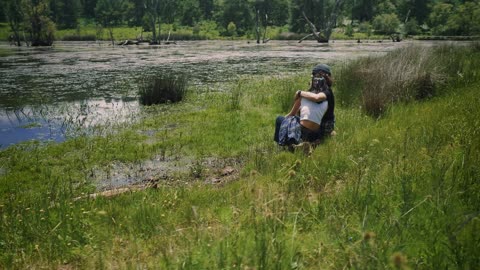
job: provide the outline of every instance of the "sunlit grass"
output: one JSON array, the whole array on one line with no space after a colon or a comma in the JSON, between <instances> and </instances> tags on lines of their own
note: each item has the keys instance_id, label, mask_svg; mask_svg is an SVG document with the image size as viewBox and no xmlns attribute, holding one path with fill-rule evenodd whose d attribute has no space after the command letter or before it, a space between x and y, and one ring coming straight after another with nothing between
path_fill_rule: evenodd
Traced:
<instances>
[{"instance_id":1,"label":"sunlit grass","mask_svg":"<svg viewBox=\"0 0 480 270\"><path fill-rule=\"evenodd\" d=\"M344 67L340 68L338 74L338 96L341 104L349 106L361 106L367 114L378 117L386 113L392 104L426 99L438 95L443 94L447 91L453 91L456 87L478 81L480 77L478 73L480 66L480 51L476 42L462 47L447 45L441 45L437 47L428 47L410 46L401 50L394 50L381 57L372 56L356 60L350 63L345 63Z\"/></svg>"},{"instance_id":2,"label":"sunlit grass","mask_svg":"<svg viewBox=\"0 0 480 270\"><path fill-rule=\"evenodd\" d=\"M231 85L232 92L188 92L183 103L148 107L151 116L114 134L100 137L79 137L60 144L41 145L29 142L0 151L0 264L0 268L91 268L124 269L132 268L251 269L285 269L289 268L324 269L362 268L367 269L403 268L436 269L452 268L473 269L479 264L479 243L480 167L479 83L459 81L449 86L455 88L427 101L393 104L381 120L370 118L358 107L339 106L337 110L337 135L315 149L311 156L283 151L273 143L274 116L287 113L294 91L307 88L308 73L284 78L247 78ZM74 199L95 191L93 180L97 169L107 169L113 162L134 163L162 154L169 156L188 156L195 160L212 157L232 158L242 165L239 180L219 186L206 183L202 175L176 175L162 181L156 189L122 194L114 198Z\"/></svg>"}]
</instances>

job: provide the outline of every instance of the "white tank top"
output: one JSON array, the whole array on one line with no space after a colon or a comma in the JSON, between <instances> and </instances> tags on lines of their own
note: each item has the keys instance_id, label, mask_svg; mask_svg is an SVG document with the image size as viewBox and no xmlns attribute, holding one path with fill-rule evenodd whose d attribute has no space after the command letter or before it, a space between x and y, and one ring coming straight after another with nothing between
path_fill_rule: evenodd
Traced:
<instances>
[{"instance_id":1,"label":"white tank top","mask_svg":"<svg viewBox=\"0 0 480 270\"><path fill-rule=\"evenodd\" d=\"M317 103L304 98L301 99L300 116L300 120L308 120L320 125L323 117L328 108L328 102L324 101L325 102Z\"/></svg>"}]
</instances>

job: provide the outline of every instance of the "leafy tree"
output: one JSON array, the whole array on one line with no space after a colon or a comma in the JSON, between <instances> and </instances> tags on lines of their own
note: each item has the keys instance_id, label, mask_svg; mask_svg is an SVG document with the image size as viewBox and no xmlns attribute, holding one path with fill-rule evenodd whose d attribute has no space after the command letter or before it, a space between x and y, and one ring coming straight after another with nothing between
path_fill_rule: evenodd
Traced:
<instances>
[{"instance_id":1,"label":"leafy tree","mask_svg":"<svg viewBox=\"0 0 480 270\"><path fill-rule=\"evenodd\" d=\"M291 7L290 30L294 32L300 33L304 33L309 32L309 27L307 23L303 17L302 13L304 13L314 25L318 28L324 28L325 24L325 19L326 11L325 0L321 0L317 1L313 0L291 0Z\"/></svg>"},{"instance_id":2,"label":"leafy tree","mask_svg":"<svg viewBox=\"0 0 480 270\"><path fill-rule=\"evenodd\" d=\"M0 22L5 22L7 21L6 16L6 11L4 5L5 5L2 0L0 0Z\"/></svg>"},{"instance_id":3,"label":"leafy tree","mask_svg":"<svg viewBox=\"0 0 480 270\"><path fill-rule=\"evenodd\" d=\"M353 37L354 33L354 30L352 25L350 24L348 24L345 28L345 35L349 37Z\"/></svg>"},{"instance_id":4,"label":"leafy tree","mask_svg":"<svg viewBox=\"0 0 480 270\"><path fill-rule=\"evenodd\" d=\"M430 11L430 7L433 0L405 0L399 2L398 12L397 13L401 15L402 21L407 21L411 18L415 18L419 24L423 24L428 18Z\"/></svg>"},{"instance_id":5,"label":"leafy tree","mask_svg":"<svg viewBox=\"0 0 480 270\"><path fill-rule=\"evenodd\" d=\"M162 0L161 2L160 9L161 19L162 17L162 22L169 24L173 24L174 23L177 16L178 16L179 2L175 0Z\"/></svg>"},{"instance_id":6,"label":"leafy tree","mask_svg":"<svg viewBox=\"0 0 480 270\"><path fill-rule=\"evenodd\" d=\"M390 0L381 0L375 7L375 15L384 14L390 14L395 13L397 12L397 8L395 4Z\"/></svg>"},{"instance_id":7,"label":"leafy tree","mask_svg":"<svg viewBox=\"0 0 480 270\"><path fill-rule=\"evenodd\" d=\"M311 32L312 26L317 29L319 29L319 33L322 33L324 39L328 40L331 34L332 30L336 25L338 15L341 13L345 0L292 0L291 9L290 30L294 32L302 33Z\"/></svg>"},{"instance_id":8,"label":"leafy tree","mask_svg":"<svg viewBox=\"0 0 480 270\"><path fill-rule=\"evenodd\" d=\"M144 24L145 8L145 0L131 0L132 4L132 9L130 10L129 19L129 25L132 26L143 26Z\"/></svg>"},{"instance_id":9,"label":"leafy tree","mask_svg":"<svg viewBox=\"0 0 480 270\"><path fill-rule=\"evenodd\" d=\"M52 17L54 21L59 29L67 29L76 28L78 24L78 20L81 14L81 4L79 0L51 0L50 6L52 13Z\"/></svg>"},{"instance_id":10,"label":"leafy tree","mask_svg":"<svg viewBox=\"0 0 480 270\"><path fill-rule=\"evenodd\" d=\"M208 20L204 20L200 22L197 25L199 29L199 34L203 34L209 37L216 38L220 37L220 32L219 32L217 23L214 21Z\"/></svg>"},{"instance_id":11,"label":"leafy tree","mask_svg":"<svg viewBox=\"0 0 480 270\"><path fill-rule=\"evenodd\" d=\"M80 0L80 2L82 9L82 13L83 17L91 19L95 18L95 9L97 1L98 0Z\"/></svg>"},{"instance_id":12,"label":"leafy tree","mask_svg":"<svg viewBox=\"0 0 480 270\"><path fill-rule=\"evenodd\" d=\"M30 41L32 46L48 46L52 45L54 40L55 26L53 22L49 17L50 13L49 2L48 0L22 0L22 9L24 14L25 24L25 30L29 33L30 37Z\"/></svg>"},{"instance_id":13,"label":"leafy tree","mask_svg":"<svg viewBox=\"0 0 480 270\"><path fill-rule=\"evenodd\" d=\"M161 23L173 23L175 17L177 6L176 2L172 0L144 0L144 6L145 10L144 21L147 26L148 26L148 30L152 31L152 44L160 44L160 39ZM158 26L158 34L157 31L157 24Z\"/></svg>"},{"instance_id":14,"label":"leafy tree","mask_svg":"<svg viewBox=\"0 0 480 270\"><path fill-rule=\"evenodd\" d=\"M430 24L432 27L432 33L436 35L449 34L451 34L451 30L447 27L447 22L450 15L453 11L454 6L452 4L444 3L438 3L433 7L432 12L429 17Z\"/></svg>"},{"instance_id":15,"label":"leafy tree","mask_svg":"<svg viewBox=\"0 0 480 270\"><path fill-rule=\"evenodd\" d=\"M159 36L157 36L156 26L158 23L159 27L159 33L160 31L160 14L161 0L144 0L144 11L145 9L144 22L148 25L148 29L153 32L152 33L152 39L151 43L154 44L159 44Z\"/></svg>"},{"instance_id":16,"label":"leafy tree","mask_svg":"<svg viewBox=\"0 0 480 270\"><path fill-rule=\"evenodd\" d=\"M289 16L289 12L286 12L289 8L288 0L254 0L252 4L254 10L258 10L260 14L260 18L262 19L262 24L264 25L268 24L280 26L284 25L288 23Z\"/></svg>"},{"instance_id":17,"label":"leafy tree","mask_svg":"<svg viewBox=\"0 0 480 270\"><path fill-rule=\"evenodd\" d=\"M357 0L353 2L355 3L352 9L352 19L362 21L368 21L372 20L374 13L375 0Z\"/></svg>"},{"instance_id":18,"label":"leafy tree","mask_svg":"<svg viewBox=\"0 0 480 270\"><path fill-rule=\"evenodd\" d=\"M113 27L118 25L122 23L126 14L127 14L132 7L131 3L127 0L98 0L95 10L97 20L102 26L108 29L112 45L114 45Z\"/></svg>"},{"instance_id":19,"label":"leafy tree","mask_svg":"<svg viewBox=\"0 0 480 270\"><path fill-rule=\"evenodd\" d=\"M200 2L197 0L184 0L179 3L180 17L180 21L183 25L192 26L194 25L201 20L202 15L202 11L200 8Z\"/></svg>"},{"instance_id":20,"label":"leafy tree","mask_svg":"<svg viewBox=\"0 0 480 270\"><path fill-rule=\"evenodd\" d=\"M395 14L382 14L376 16L373 21L373 26L376 31L380 33L390 35L396 33L398 28L400 25L400 20L399 20L397 15Z\"/></svg>"},{"instance_id":21,"label":"leafy tree","mask_svg":"<svg viewBox=\"0 0 480 270\"><path fill-rule=\"evenodd\" d=\"M247 0L229 0L224 3L221 19L223 27L227 28L231 21L234 23L236 27L237 34L241 35L245 34L247 30L252 29L253 23L251 11L249 4Z\"/></svg>"},{"instance_id":22,"label":"leafy tree","mask_svg":"<svg viewBox=\"0 0 480 270\"><path fill-rule=\"evenodd\" d=\"M480 2L466 2L463 4L459 5L455 12L448 17L447 24L447 31L456 35L469 35L480 34Z\"/></svg>"},{"instance_id":23,"label":"leafy tree","mask_svg":"<svg viewBox=\"0 0 480 270\"><path fill-rule=\"evenodd\" d=\"M13 34L13 39L17 45L17 46L21 46L21 41L20 32L23 31L24 19L24 15L22 7L20 1L14 0L2 0L2 6L4 7L6 16L10 27Z\"/></svg>"},{"instance_id":24,"label":"leafy tree","mask_svg":"<svg viewBox=\"0 0 480 270\"><path fill-rule=\"evenodd\" d=\"M414 18L411 19L406 22L408 23L405 23L405 33L409 35L415 35L419 33L420 33L420 27L416 19Z\"/></svg>"},{"instance_id":25,"label":"leafy tree","mask_svg":"<svg viewBox=\"0 0 480 270\"><path fill-rule=\"evenodd\" d=\"M253 8L255 12L255 31L257 43L260 43L261 31L262 27L263 29L263 40L265 43L266 39L266 35L267 29L269 22L269 16L273 13L273 9L274 1L272 0L256 0L251 4L253 4Z\"/></svg>"},{"instance_id":26,"label":"leafy tree","mask_svg":"<svg viewBox=\"0 0 480 270\"><path fill-rule=\"evenodd\" d=\"M237 32L237 28L234 22L230 22L227 27L227 31L228 35L233 37L236 36Z\"/></svg>"},{"instance_id":27,"label":"leafy tree","mask_svg":"<svg viewBox=\"0 0 480 270\"><path fill-rule=\"evenodd\" d=\"M372 25L368 22L361 22L359 26L359 32L364 33L369 37L372 35L373 29Z\"/></svg>"},{"instance_id":28,"label":"leafy tree","mask_svg":"<svg viewBox=\"0 0 480 270\"><path fill-rule=\"evenodd\" d=\"M202 16L203 19L208 20L212 19L215 6L213 0L199 0L199 6Z\"/></svg>"},{"instance_id":29,"label":"leafy tree","mask_svg":"<svg viewBox=\"0 0 480 270\"><path fill-rule=\"evenodd\" d=\"M318 2L314 2L306 1L302 4L318 4L319 9L318 11L308 7L304 5L302 9L297 9L301 6L296 6L292 12L292 18L296 12L300 12L307 25L310 29L311 33L298 41L300 42L309 37L312 36L319 42L328 42L333 30L337 23L337 17L341 14L341 10L345 1L343 0L335 0L330 3L329 1L325 0L319 0ZM319 22L317 23L312 22L310 18L307 14L307 10L309 14L313 12L313 18ZM315 16L318 12L318 16Z\"/></svg>"}]
</instances>

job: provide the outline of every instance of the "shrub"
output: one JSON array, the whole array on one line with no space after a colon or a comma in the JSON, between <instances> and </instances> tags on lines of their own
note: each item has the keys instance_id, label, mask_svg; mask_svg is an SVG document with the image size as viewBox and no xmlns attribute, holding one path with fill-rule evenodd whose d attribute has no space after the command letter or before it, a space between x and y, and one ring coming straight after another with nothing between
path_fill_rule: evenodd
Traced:
<instances>
[{"instance_id":1,"label":"shrub","mask_svg":"<svg viewBox=\"0 0 480 270\"><path fill-rule=\"evenodd\" d=\"M227 27L227 32L229 36L233 36L232 37L237 35L237 28L234 22L230 22Z\"/></svg>"},{"instance_id":2,"label":"shrub","mask_svg":"<svg viewBox=\"0 0 480 270\"><path fill-rule=\"evenodd\" d=\"M151 105L172 102L177 102L182 101L186 93L187 87L187 81L185 77L179 77L169 76L163 77L148 77L144 79L140 86L139 95L141 105Z\"/></svg>"},{"instance_id":3,"label":"shrub","mask_svg":"<svg viewBox=\"0 0 480 270\"><path fill-rule=\"evenodd\" d=\"M381 57L370 57L359 59L342 67L337 73L336 93L339 104L348 106L360 104L367 114L378 117L393 103L400 102L406 102L428 98L437 95L439 88L445 89L447 85L452 89L479 81L480 77L478 70L480 66L480 43L473 43L469 46L461 46L447 45L436 47L422 47L412 46L391 52Z\"/></svg>"},{"instance_id":4,"label":"shrub","mask_svg":"<svg viewBox=\"0 0 480 270\"><path fill-rule=\"evenodd\" d=\"M396 32L400 24L400 22L397 15L395 14L383 14L376 16L373 21L373 26L376 31L383 34L392 34Z\"/></svg>"},{"instance_id":5,"label":"shrub","mask_svg":"<svg viewBox=\"0 0 480 270\"><path fill-rule=\"evenodd\" d=\"M367 35L369 38L372 34L373 27L372 26L369 22L362 22L359 26L359 32L367 34Z\"/></svg>"},{"instance_id":6,"label":"shrub","mask_svg":"<svg viewBox=\"0 0 480 270\"><path fill-rule=\"evenodd\" d=\"M405 33L409 35L416 35L420 33L421 31L420 27L418 24L417 20L414 18L412 18L406 23L404 27L405 27Z\"/></svg>"},{"instance_id":7,"label":"shrub","mask_svg":"<svg viewBox=\"0 0 480 270\"><path fill-rule=\"evenodd\" d=\"M430 97L434 95L437 85L444 81L443 70L443 66L436 62L432 49L412 46L407 48L394 51L382 57L376 58L372 57L361 59L340 71L339 82L337 85L339 92L338 96L341 104L346 105L360 103L367 114L377 117L384 113L390 104L397 102L401 102Z\"/></svg>"}]
</instances>

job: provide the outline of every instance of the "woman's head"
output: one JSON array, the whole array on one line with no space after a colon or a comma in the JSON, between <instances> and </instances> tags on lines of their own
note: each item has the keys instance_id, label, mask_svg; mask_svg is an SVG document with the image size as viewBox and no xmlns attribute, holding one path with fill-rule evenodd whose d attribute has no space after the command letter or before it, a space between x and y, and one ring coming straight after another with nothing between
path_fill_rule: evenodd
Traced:
<instances>
[{"instance_id":1,"label":"woman's head","mask_svg":"<svg viewBox=\"0 0 480 270\"><path fill-rule=\"evenodd\" d=\"M318 64L320 65L316 65L312 70L312 75L315 76L318 74L325 74L329 76L331 76L331 70L329 66L325 64Z\"/></svg>"},{"instance_id":2,"label":"woman's head","mask_svg":"<svg viewBox=\"0 0 480 270\"><path fill-rule=\"evenodd\" d=\"M331 70L329 66L324 64L320 64L315 66L312 70L311 90L321 91L323 86L323 82L327 82L325 83L330 87L332 86L333 82L331 78Z\"/></svg>"}]
</instances>

